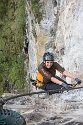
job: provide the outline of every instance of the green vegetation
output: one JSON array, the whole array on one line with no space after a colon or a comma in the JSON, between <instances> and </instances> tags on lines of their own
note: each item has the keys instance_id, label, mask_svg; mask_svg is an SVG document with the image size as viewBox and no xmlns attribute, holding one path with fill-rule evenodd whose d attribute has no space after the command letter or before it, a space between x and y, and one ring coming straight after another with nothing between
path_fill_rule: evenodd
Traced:
<instances>
[{"instance_id":1,"label":"green vegetation","mask_svg":"<svg viewBox=\"0 0 83 125\"><path fill-rule=\"evenodd\" d=\"M37 21L38 21L39 24L42 19L42 12L40 10L42 6L42 4L40 4L39 5L38 0L30 0L31 2L31 8Z\"/></svg>"},{"instance_id":2,"label":"green vegetation","mask_svg":"<svg viewBox=\"0 0 83 125\"><path fill-rule=\"evenodd\" d=\"M8 79L10 80L12 84L15 83L16 83L17 89L23 88L25 81L24 63L24 55L22 51L23 47L23 43L24 39L23 38L25 31L24 32L25 22L24 18L25 14L25 10L24 6L25 4L25 0L0 0L0 87L1 89L2 87L2 85L5 80ZM1 93L2 89L0 91Z\"/></svg>"},{"instance_id":3,"label":"green vegetation","mask_svg":"<svg viewBox=\"0 0 83 125\"><path fill-rule=\"evenodd\" d=\"M37 37L37 35L35 29L33 31L33 35L36 39Z\"/></svg>"}]
</instances>

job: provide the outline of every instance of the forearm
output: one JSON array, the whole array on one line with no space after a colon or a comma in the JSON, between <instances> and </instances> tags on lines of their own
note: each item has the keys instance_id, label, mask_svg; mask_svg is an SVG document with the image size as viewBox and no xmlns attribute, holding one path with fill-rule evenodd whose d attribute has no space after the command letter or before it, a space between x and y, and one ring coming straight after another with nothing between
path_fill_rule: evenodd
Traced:
<instances>
[{"instance_id":1,"label":"forearm","mask_svg":"<svg viewBox=\"0 0 83 125\"><path fill-rule=\"evenodd\" d=\"M65 70L63 73L63 75L64 75L71 78L75 79L76 77L74 75L69 72Z\"/></svg>"},{"instance_id":2,"label":"forearm","mask_svg":"<svg viewBox=\"0 0 83 125\"><path fill-rule=\"evenodd\" d=\"M54 77L51 77L51 81L54 83L61 85L62 85L62 81L59 80Z\"/></svg>"}]
</instances>

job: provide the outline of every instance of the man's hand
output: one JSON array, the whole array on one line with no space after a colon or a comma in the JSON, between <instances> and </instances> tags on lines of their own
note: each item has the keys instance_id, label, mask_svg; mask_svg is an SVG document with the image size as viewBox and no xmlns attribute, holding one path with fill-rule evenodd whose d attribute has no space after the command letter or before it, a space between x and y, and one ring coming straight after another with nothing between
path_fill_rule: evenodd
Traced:
<instances>
[{"instance_id":1,"label":"man's hand","mask_svg":"<svg viewBox=\"0 0 83 125\"><path fill-rule=\"evenodd\" d=\"M77 78L75 78L75 81L78 83L76 84L81 84L81 80Z\"/></svg>"},{"instance_id":2,"label":"man's hand","mask_svg":"<svg viewBox=\"0 0 83 125\"><path fill-rule=\"evenodd\" d=\"M71 86L63 82L62 85L65 89L67 89L71 88Z\"/></svg>"}]
</instances>

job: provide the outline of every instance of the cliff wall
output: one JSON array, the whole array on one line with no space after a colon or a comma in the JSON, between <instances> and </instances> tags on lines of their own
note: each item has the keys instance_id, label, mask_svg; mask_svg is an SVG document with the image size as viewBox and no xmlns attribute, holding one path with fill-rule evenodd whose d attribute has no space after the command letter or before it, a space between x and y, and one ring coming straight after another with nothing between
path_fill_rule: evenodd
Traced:
<instances>
[{"instance_id":1,"label":"cliff wall","mask_svg":"<svg viewBox=\"0 0 83 125\"><path fill-rule=\"evenodd\" d=\"M28 39L29 45L28 49L29 65L29 69L30 77L34 79L36 79L36 75L37 67L42 61L42 57L43 53L48 51L53 52L55 56L55 60L59 62L66 70L68 70L73 73L80 77L81 74L82 76L83 68L83 56L82 52L83 44L82 37L83 39L83 32L82 27L83 23L83 1L81 0L39 0L38 3L42 5L40 9L40 10L42 13L42 18L40 22L38 22L31 8L31 2L27 0L26 9L26 34Z\"/></svg>"}]
</instances>

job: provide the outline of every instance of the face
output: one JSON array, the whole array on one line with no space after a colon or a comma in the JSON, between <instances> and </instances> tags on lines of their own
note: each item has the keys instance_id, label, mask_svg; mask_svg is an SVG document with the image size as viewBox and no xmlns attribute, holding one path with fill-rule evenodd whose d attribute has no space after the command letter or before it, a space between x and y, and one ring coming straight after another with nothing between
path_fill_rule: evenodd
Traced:
<instances>
[{"instance_id":1,"label":"face","mask_svg":"<svg viewBox=\"0 0 83 125\"><path fill-rule=\"evenodd\" d=\"M51 68L52 64L53 66L53 61L44 61L44 63L46 67L47 68Z\"/></svg>"}]
</instances>

